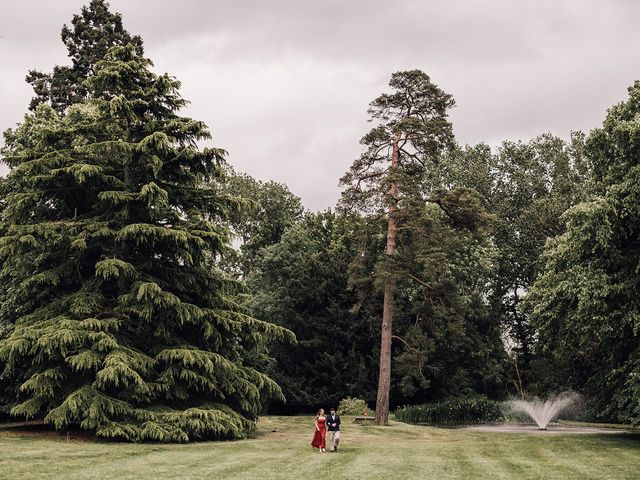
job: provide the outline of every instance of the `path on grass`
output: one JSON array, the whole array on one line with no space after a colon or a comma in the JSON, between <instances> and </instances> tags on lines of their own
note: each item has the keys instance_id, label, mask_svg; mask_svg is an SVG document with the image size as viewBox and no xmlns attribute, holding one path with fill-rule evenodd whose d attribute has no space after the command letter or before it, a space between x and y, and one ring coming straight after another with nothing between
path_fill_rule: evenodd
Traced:
<instances>
[{"instance_id":1,"label":"path on grass","mask_svg":"<svg viewBox=\"0 0 640 480\"><path fill-rule=\"evenodd\" d=\"M507 424L485 425L477 425L465 427L465 429L472 431L499 433L521 433L539 435L552 435L561 434L565 435L570 434L605 435L609 434L622 435L629 433L638 433L623 429L573 426L550 424L547 429L541 430L535 425Z\"/></svg>"}]
</instances>

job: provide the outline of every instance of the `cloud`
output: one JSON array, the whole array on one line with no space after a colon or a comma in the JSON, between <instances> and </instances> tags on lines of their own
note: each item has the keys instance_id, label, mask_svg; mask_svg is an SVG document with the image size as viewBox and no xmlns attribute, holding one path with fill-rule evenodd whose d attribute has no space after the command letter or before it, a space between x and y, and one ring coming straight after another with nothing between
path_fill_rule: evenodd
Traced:
<instances>
[{"instance_id":1,"label":"cloud","mask_svg":"<svg viewBox=\"0 0 640 480\"><path fill-rule=\"evenodd\" d=\"M416 67L426 71L439 86L456 97L457 106L450 114L460 143L499 142L504 139L526 139L547 131L566 138L571 130L588 130L600 124L608 107L625 98L627 88L638 76L640 32L635 24L640 12L640 2L580 0L521 2L509 0L419 1L326 0L322 2L302 0L227 1L183 0L179 5L169 0L111 0L112 10L122 12L126 29L144 38L146 51L160 72L168 71L183 82L183 95L193 102L186 113L211 125L215 144L228 150L231 164L259 178L283 181L313 210L332 206L338 198L337 182L360 151L359 140L367 130L366 111L368 103L385 89L392 71ZM58 32L84 4L79 0L48 2L25 0L4 4L0 30L0 54L3 58L1 129L9 127L21 120L31 94L22 82L28 68L50 71L54 63L67 63Z\"/></svg>"}]
</instances>

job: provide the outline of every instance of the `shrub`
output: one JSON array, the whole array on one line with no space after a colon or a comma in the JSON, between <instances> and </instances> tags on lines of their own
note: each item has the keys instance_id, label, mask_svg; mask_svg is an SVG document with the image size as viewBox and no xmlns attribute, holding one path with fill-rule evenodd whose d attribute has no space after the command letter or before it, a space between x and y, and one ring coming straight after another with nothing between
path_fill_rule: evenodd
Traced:
<instances>
[{"instance_id":1,"label":"shrub","mask_svg":"<svg viewBox=\"0 0 640 480\"><path fill-rule=\"evenodd\" d=\"M361 399L348 397L347 398L340 400L337 412L342 415L369 415L369 409L365 401Z\"/></svg>"},{"instance_id":2,"label":"shrub","mask_svg":"<svg viewBox=\"0 0 640 480\"><path fill-rule=\"evenodd\" d=\"M407 423L418 424L451 425L459 425L503 421L501 402L490 400L482 396L476 397L466 397L446 400L439 402L420 405L403 406L395 412L396 419Z\"/></svg>"}]
</instances>

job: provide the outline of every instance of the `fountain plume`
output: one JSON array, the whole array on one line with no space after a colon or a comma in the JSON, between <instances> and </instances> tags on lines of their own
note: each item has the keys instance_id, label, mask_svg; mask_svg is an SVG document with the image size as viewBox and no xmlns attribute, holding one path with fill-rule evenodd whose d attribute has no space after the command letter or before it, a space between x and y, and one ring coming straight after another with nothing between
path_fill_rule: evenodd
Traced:
<instances>
[{"instance_id":1,"label":"fountain plume","mask_svg":"<svg viewBox=\"0 0 640 480\"><path fill-rule=\"evenodd\" d=\"M513 411L517 411L524 412L532 418L538 426L540 430L546 430L549 423L558 417L560 413L579 399L578 394L571 392L566 392L543 401L536 397L530 400L513 400L507 403Z\"/></svg>"}]
</instances>

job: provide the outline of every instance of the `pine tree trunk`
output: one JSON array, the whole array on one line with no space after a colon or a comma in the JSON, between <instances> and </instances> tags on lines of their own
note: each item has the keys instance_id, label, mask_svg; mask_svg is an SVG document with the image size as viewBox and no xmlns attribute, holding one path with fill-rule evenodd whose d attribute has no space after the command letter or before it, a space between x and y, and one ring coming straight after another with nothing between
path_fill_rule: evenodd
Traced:
<instances>
[{"instance_id":1,"label":"pine tree trunk","mask_svg":"<svg viewBox=\"0 0 640 480\"><path fill-rule=\"evenodd\" d=\"M392 268L387 268L384 293L383 316L381 330L381 340L378 389L377 394L375 421L377 425L388 425L391 370L391 355L394 296L396 285L396 278ZM397 202L397 183L393 180L389 189L390 202L388 212L386 255L394 255L396 244L397 222L396 213L398 209ZM393 175L398 166L399 148L399 136L395 135L393 139L391 165L391 175Z\"/></svg>"}]
</instances>

